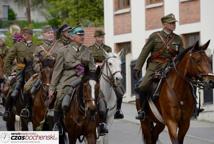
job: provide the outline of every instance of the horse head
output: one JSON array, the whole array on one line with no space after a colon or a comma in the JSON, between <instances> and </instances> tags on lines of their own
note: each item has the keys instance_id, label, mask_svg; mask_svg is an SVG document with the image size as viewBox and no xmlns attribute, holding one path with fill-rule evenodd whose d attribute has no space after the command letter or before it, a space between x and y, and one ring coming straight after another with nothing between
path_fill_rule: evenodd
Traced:
<instances>
[{"instance_id":1,"label":"horse head","mask_svg":"<svg viewBox=\"0 0 214 144\"><path fill-rule=\"evenodd\" d=\"M121 80L122 79L121 68L121 62L118 56L117 56L112 53L107 53L106 55L106 59L104 61L103 66L102 73L106 80L113 85L117 85Z\"/></svg>"},{"instance_id":2,"label":"horse head","mask_svg":"<svg viewBox=\"0 0 214 144\"><path fill-rule=\"evenodd\" d=\"M83 91L84 89L83 93L85 106L86 112L87 110L92 117L95 114L96 110L96 101L95 103L96 95L95 97L96 93L96 89L97 87L96 83L94 80L93 82L89 80L89 82L87 82L83 83ZM95 83L93 83L94 81Z\"/></svg>"},{"instance_id":3,"label":"horse head","mask_svg":"<svg viewBox=\"0 0 214 144\"><path fill-rule=\"evenodd\" d=\"M198 41L191 47L186 50L188 51L184 56L183 61L185 64L186 69L186 73L187 77L195 79L198 81L199 81L204 84L208 84L208 86L214 87L214 76L212 72L212 68L210 59L207 55L205 51L206 51L209 45L210 41L210 39L207 43L202 46L199 46L199 42Z\"/></svg>"},{"instance_id":4,"label":"horse head","mask_svg":"<svg viewBox=\"0 0 214 144\"><path fill-rule=\"evenodd\" d=\"M43 59L39 61L41 62L40 72L40 77L43 83L44 84L48 86L49 86L49 83L50 85L53 70L54 62L55 62L53 58L53 60L51 59Z\"/></svg>"}]
</instances>

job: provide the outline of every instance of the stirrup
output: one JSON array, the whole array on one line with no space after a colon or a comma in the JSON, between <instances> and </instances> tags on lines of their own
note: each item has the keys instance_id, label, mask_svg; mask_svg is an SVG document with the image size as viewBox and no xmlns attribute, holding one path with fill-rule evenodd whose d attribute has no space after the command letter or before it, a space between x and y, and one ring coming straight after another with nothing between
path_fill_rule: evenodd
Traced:
<instances>
[{"instance_id":1,"label":"stirrup","mask_svg":"<svg viewBox=\"0 0 214 144\"><path fill-rule=\"evenodd\" d=\"M30 118L30 112L28 108L23 108L20 113L20 117L27 119Z\"/></svg>"},{"instance_id":2,"label":"stirrup","mask_svg":"<svg viewBox=\"0 0 214 144\"><path fill-rule=\"evenodd\" d=\"M63 135L63 128L61 124L59 123L61 122L56 122L56 124L55 122L52 130L55 131L59 131L59 135Z\"/></svg>"},{"instance_id":3,"label":"stirrup","mask_svg":"<svg viewBox=\"0 0 214 144\"><path fill-rule=\"evenodd\" d=\"M6 110L3 114L3 120L6 121L9 119L10 111Z\"/></svg>"},{"instance_id":4,"label":"stirrup","mask_svg":"<svg viewBox=\"0 0 214 144\"><path fill-rule=\"evenodd\" d=\"M145 118L145 111L141 110L139 111L138 112L138 116L137 114L136 119L140 120L144 120Z\"/></svg>"}]
</instances>

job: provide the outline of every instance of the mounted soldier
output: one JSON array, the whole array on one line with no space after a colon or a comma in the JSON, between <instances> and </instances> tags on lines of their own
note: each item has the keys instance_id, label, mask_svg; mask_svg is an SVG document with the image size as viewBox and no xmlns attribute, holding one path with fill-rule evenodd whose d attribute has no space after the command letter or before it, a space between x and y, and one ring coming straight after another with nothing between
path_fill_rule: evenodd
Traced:
<instances>
[{"instance_id":1,"label":"mounted soldier","mask_svg":"<svg viewBox=\"0 0 214 144\"><path fill-rule=\"evenodd\" d=\"M4 64L5 73L9 80L10 79L15 75L16 76L16 80L14 88L11 93L7 98L5 107L5 111L3 117L4 120L7 120L14 104L16 101L18 93L19 93L24 85L24 82L30 78L30 76L34 73L33 70L32 65L33 59L33 55L36 46L32 43L32 39L33 31L30 29L24 28L26 29L22 29L22 32L23 40L24 41L15 43L13 47L9 50L8 54L5 60L5 66ZM20 115L25 118L30 118L29 106L30 102L29 103L28 95L23 94L24 98L24 102L25 108L21 110L21 111ZM13 61L16 60L16 67L14 71L12 73Z\"/></svg>"},{"instance_id":2,"label":"mounted soldier","mask_svg":"<svg viewBox=\"0 0 214 144\"><path fill-rule=\"evenodd\" d=\"M106 58L106 53L111 53L112 51L111 47L108 46L104 44L104 37L105 33L101 30L96 30L94 34L95 39L95 43L91 46L89 48L91 51L95 61L96 65L100 66L101 69L103 62ZM121 82L121 84L116 87L115 86L115 90L117 97L117 110L114 117L116 119L120 119L124 118L124 116L121 110L122 100L122 96L123 98L124 92L125 92L124 87ZM106 123L105 124L106 120L107 110L105 102L103 98L101 98L99 102L99 114L103 122L101 125L101 133L107 133L108 131Z\"/></svg>"},{"instance_id":3,"label":"mounted soldier","mask_svg":"<svg viewBox=\"0 0 214 144\"><path fill-rule=\"evenodd\" d=\"M60 50L57 55L56 61L49 89L49 99L53 99L52 98L56 92L56 99L54 107L54 125L53 130L56 131L60 131L61 133L62 128L61 124L62 112L63 109L64 114L69 105L69 103L66 104L62 106L62 101L66 101L63 99L68 99L66 102L68 102L70 97L72 97L74 90L82 81L85 76L89 76L89 84L91 85L95 85L96 83L95 78L95 74L96 68L93 57L91 53L86 46L83 45L84 37L84 30L80 27L76 27L74 28L73 28L68 31L70 42L71 43L67 45L65 49L60 49Z\"/></svg>"},{"instance_id":4,"label":"mounted soldier","mask_svg":"<svg viewBox=\"0 0 214 144\"><path fill-rule=\"evenodd\" d=\"M152 84L155 73L158 72L166 67L179 53L183 51L183 43L181 37L173 32L175 30L177 21L175 18L174 14L169 14L161 18L161 21L163 26L163 30L161 31L155 32L150 35L148 40L144 46L137 61L134 69L135 71L135 78L137 79L141 78L141 77L140 73L143 66L146 61L147 57L151 54L147 61L147 67L145 75L143 79L137 87L136 90L140 97L136 97L136 105L139 105L141 108L136 118L137 119L143 120L145 117L145 107L147 100L147 93L149 89Z\"/></svg>"}]
</instances>

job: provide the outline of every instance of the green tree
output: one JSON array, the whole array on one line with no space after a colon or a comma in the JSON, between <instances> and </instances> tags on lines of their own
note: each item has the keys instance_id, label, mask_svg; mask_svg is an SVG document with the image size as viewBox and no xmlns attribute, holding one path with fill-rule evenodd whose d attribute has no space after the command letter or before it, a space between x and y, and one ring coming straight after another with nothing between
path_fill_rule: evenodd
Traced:
<instances>
[{"instance_id":1,"label":"green tree","mask_svg":"<svg viewBox=\"0 0 214 144\"><path fill-rule=\"evenodd\" d=\"M8 20L16 20L16 14L13 10L13 9L9 7L8 12Z\"/></svg>"},{"instance_id":2,"label":"green tree","mask_svg":"<svg viewBox=\"0 0 214 144\"><path fill-rule=\"evenodd\" d=\"M48 2L47 8L50 15L49 18L52 19L59 20L61 24L62 23L67 23L73 25L81 24L84 26L88 26L93 25L98 26L103 25L103 19L104 15L103 8L103 0L47 0Z\"/></svg>"}]
</instances>

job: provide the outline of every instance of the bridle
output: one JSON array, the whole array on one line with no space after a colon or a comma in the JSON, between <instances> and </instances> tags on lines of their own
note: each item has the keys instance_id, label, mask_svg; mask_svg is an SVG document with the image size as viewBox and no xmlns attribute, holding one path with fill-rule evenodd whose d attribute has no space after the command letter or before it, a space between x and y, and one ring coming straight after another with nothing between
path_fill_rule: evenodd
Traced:
<instances>
[{"instance_id":1,"label":"bridle","mask_svg":"<svg viewBox=\"0 0 214 144\"><path fill-rule=\"evenodd\" d=\"M101 75L110 85L115 86L116 86L114 79L114 77L117 73L121 73L121 70L116 71L112 73L112 72L109 65L108 60L111 58L116 58L116 56L112 56L110 57L109 57L105 59L103 64L101 68L102 70ZM104 67L106 64L106 74L102 71L104 71Z\"/></svg>"}]
</instances>

